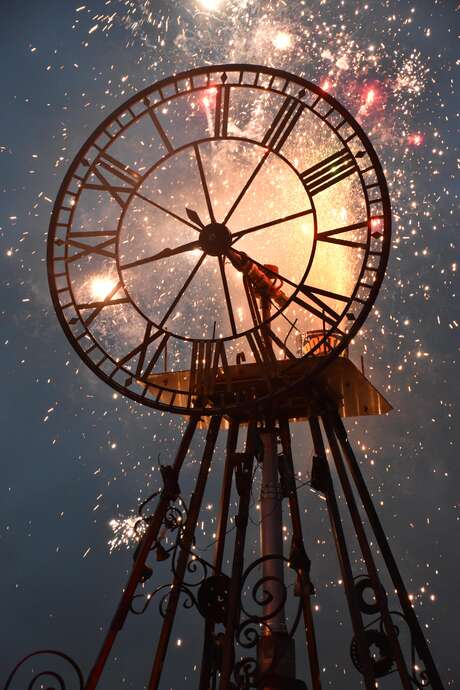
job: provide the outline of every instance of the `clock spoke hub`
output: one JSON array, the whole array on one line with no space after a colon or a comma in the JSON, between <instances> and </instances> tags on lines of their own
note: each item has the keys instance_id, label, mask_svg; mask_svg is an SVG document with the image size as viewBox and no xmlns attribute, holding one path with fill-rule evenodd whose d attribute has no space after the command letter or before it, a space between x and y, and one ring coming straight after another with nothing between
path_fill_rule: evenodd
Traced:
<instances>
[{"instance_id":1,"label":"clock spoke hub","mask_svg":"<svg viewBox=\"0 0 460 690\"><path fill-rule=\"evenodd\" d=\"M202 248L205 253L214 256L225 255L232 243L232 236L230 231L224 224L216 223L211 223L201 229L199 240Z\"/></svg>"}]
</instances>

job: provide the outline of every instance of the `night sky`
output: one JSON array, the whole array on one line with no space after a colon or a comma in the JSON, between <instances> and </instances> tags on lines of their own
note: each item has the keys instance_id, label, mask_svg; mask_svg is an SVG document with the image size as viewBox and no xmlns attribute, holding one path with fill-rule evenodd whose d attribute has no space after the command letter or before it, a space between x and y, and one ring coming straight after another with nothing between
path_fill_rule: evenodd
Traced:
<instances>
[{"instance_id":1,"label":"night sky","mask_svg":"<svg viewBox=\"0 0 460 690\"><path fill-rule=\"evenodd\" d=\"M131 564L132 545L113 545L113 526L132 516L139 502L160 485L158 464L171 462L185 421L122 399L77 360L59 326L48 293L45 259L46 238L52 205L68 164L97 124L135 92L174 72L214 62L251 62L281 67L317 83L344 103L368 133L385 168L393 204L394 238L387 275L374 309L351 353L356 362L363 352L367 374L395 408L387 417L346 422L372 493L446 687L460 687L458 655L459 488L457 407L459 400L457 371L460 315L457 298L458 182L455 178L458 105L455 78L458 18L454 0L341 2L241 0L121 1L3 0L0 26L2 103L0 144L2 337L2 449L1 516L2 594L0 684L18 659L37 648L57 648L71 655L87 675ZM316 616L325 687L351 690L360 684L348 658L351 634L323 502L305 486L298 491L305 516L305 540L310 554L319 610ZM149 676L158 616L154 605L143 617L130 617L99 687L141 689ZM178 690L196 685L202 621L197 613L181 611L162 688ZM293 434L297 468L307 477L311 450L303 424ZM180 488L189 493L203 440L202 431L195 441ZM222 468L222 438L204 505L216 502ZM206 524L199 541L206 557L212 530ZM395 689L395 678L388 678L379 687ZM255 518L250 538L256 543L257 523Z\"/></svg>"}]
</instances>

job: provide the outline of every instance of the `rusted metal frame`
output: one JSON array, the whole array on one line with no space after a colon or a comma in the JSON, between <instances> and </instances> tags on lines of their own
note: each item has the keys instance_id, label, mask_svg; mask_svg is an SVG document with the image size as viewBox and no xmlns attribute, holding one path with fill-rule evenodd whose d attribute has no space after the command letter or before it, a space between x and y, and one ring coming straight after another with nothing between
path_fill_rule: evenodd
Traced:
<instances>
[{"instance_id":1,"label":"rusted metal frame","mask_svg":"<svg viewBox=\"0 0 460 690\"><path fill-rule=\"evenodd\" d=\"M407 622L409 626L416 650L419 656L424 662L426 671L433 690L444 690L443 684L420 625L409 598L408 593L391 550L381 523L352 448L342 421L338 415L334 416L336 432L348 466L378 544L381 553L389 572Z\"/></svg>"},{"instance_id":2,"label":"rusted metal frame","mask_svg":"<svg viewBox=\"0 0 460 690\"><path fill-rule=\"evenodd\" d=\"M323 488L333 535L336 547L344 588L353 629L363 666L363 674L366 690L375 690L375 675L366 640L362 617L354 585L352 569L339 509L332 479L326 456L323 438L318 418L312 415L309 420L315 455L323 465L323 469L325 479Z\"/></svg>"},{"instance_id":3,"label":"rusted metal frame","mask_svg":"<svg viewBox=\"0 0 460 690\"><path fill-rule=\"evenodd\" d=\"M219 516L217 530L217 537L214 560L214 575L221 574L228 520L229 508L234 467L234 455L238 438L239 424L235 419L231 419L227 439L226 456L220 502ZM216 624L208 617L205 622L205 628L202 657L199 690L209 690L212 671L213 634Z\"/></svg>"},{"instance_id":4,"label":"rusted metal frame","mask_svg":"<svg viewBox=\"0 0 460 690\"><path fill-rule=\"evenodd\" d=\"M228 433L226 453L226 461L224 470L223 483L221 495L216 547L214 564L215 570L215 574L220 574L223 560L228 519L230 499L234 466L234 455L237 445L239 429L239 422L233 419L230 422L230 427Z\"/></svg>"},{"instance_id":5,"label":"rusted metal frame","mask_svg":"<svg viewBox=\"0 0 460 690\"><path fill-rule=\"evenodd\" d=\"M94 690L97 686L114 643L119 632L123 626L130 608L131 603L152 546L156 540L164 518L171 501L177 497L170 494L167 486L165 486L154 514L148 524L147 530L142 540L142 544L116 611L112 620L98 656L92 668L85 686L85 690ZM177 481L186 456L198 424L198 417L191 417L181 441L172 469L172 474Z\"/></svg>"},{"instance_id":6,"label":"rusted metal frame","mask_svg":"<svg viewBox=\"0 0 460 690\"><path fill-rule=\"evenodd\" d=\"M213 416L207 435L205 447L194 491L191 497L188 515L180 545L180 552L175 570L175 574L168 600L160 637L157 647L153 666L147 690L157 690L159 685L173 625L187 564L189 560L196 526L202 503L205 488L221 422L221 416Z\"/></svg>"},{"instance_id":7,"label":"rusted metal frame","mask_svg":"<svg viewBox=\"0 0 460 690\"><path fill-rule=\"evenodd\" d=\"M360 514L337 440L335 420L337 416L333 413L323 416L323 422L331 451L353 524L355 531L371 582L375 597L390 644L402 685L405 690L414 690L400 645L397 632L389 612L386 593L381 583Z\"/></svg>"},{"instance_id":8,"label":"rusted metal frame","mask_svg":"<svg viewBox=\"0 0 460 690\"><path fill-rule=\"evenodd\" d=\"M293 551L297 551L308 559L305 551L299 505L295 482L291 442L291 436L288 418L280 418L279 422L281 445L288 467L288 471L292 478L292 484L289 488L288 500L291 518L293 535ZM308 571L301 566L298 571L301 584L301 591L302 607L309 659L312 684L313 690L321 690L320 667L312 612L311 597L313 590Z\"/></svg>"},{"instance_id":9,"label":"rusted metal frame","mask_svg":"<svg viewBox=\"0 0 460 690\"><path fill-rule=\"evenodd\" d=\"M235 468L239 498L238 512L235 518L236 533L235 538L229 597L228 602L228 613L223 651L220 690L230 690L231 684L231 674L233 669L235 658L234 638L240 615L241 584L244 565L244 552L251 496L252 474L254 461L256 422L251 421L248 428L246 446L246 457L239 468ZM240 479L238 482L238 472L240 472Z\"/></svg>"}]
</instances>

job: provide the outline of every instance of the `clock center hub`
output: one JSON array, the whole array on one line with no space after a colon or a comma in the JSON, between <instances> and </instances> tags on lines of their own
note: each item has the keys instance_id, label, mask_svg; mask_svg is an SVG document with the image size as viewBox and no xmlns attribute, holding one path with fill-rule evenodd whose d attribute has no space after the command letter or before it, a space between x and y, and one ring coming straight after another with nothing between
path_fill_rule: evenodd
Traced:
<instances>
[{"instance_id":1,"label":"clock center hub","mask_svg":"<svg viewBox=\"0 0 460 690\"><path fill-rule=\"evenodd\" d=\"M230 231L225 225L218 223L210 223L202 228L199 239L203 251L213 256L218 256L226 253L232 242L232 236Z\"/></svg>"}]
</instances>

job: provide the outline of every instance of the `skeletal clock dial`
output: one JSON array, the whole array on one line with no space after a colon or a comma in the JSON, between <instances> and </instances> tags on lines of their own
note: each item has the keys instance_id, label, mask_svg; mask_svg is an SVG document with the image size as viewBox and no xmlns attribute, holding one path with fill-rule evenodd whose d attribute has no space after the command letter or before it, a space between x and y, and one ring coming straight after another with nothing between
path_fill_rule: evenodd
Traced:
<instances>
[{"instance_id":1,"label":"skeletal clock dial","mask_svg":"<svg viewBox=\"0 0 460 690\"><path fill-rule=\"evenodd\" d=\"M66 175L54 207L48 245L49 278L54 304L67 336L81 357L100 377L121 392L147 405L179 412L230 413L242 406L266 400L306 376L305 361L310 372L339 353L360 328L377 294L384 273L390 238L390 211L387 188L378 158L360 127L339 103L315 86L289 74L272 69L243 65L231 65L193 70L155 84L128 101L104 121L84 145ZM258 384L244 387L237 382L243 367L251 365Z\"/></svg>"}]
</instances>

